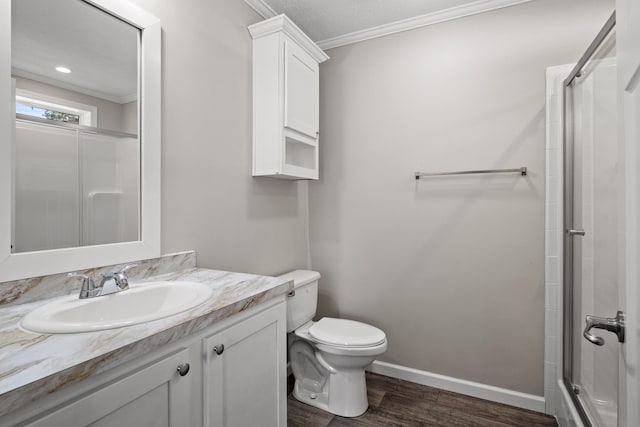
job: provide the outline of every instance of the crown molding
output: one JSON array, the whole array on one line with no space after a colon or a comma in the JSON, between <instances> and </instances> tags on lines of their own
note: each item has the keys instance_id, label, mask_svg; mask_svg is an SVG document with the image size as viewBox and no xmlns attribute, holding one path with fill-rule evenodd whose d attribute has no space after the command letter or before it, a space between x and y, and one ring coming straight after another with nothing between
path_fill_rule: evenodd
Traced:
<instances>
[{"instance_id":1,"label":"crown molding","mask_svg":"<svg viewBox=\"0 0 640 427\"><path fill-rule=\"evenodd\" d=\"M12 68L10 73L13 75L38 82L68 90L119 104L125 104L131 102L136 101L138 97L136 93L122 96L113 95L108 93L90 89L67 82L30 72L22 69Z\"/></svg>"},{"instance_id":2,"label":"crown molding","mask_svg":"<svg viewBox=\"0 0 640 427\"><path fill-rule=\"evenodd\" d=\"M321 49L298 27L286 16L286 15L282 14L252 25L248 27L252 39L255 39L270 35L281 31L302 47L319 63L321 63L329 59L325 52Z\"/></svg>"},{"instance_id":3,"label":"crown molding","mask_svg":"<svg viewBox=\"0 0 640 427\"><path fill-rule=\"evenodd\" d=\"M267 19L271 18L277 15L277 13L263 0L245 0L245 4L246 3L260 15L264 18Z\"/></svg>"},{"instance_id":4,"label":"crown molding","mask_svg":"<svg viewBox=\"0 0 640 427\"><path fill-rule=\"evenodd\" d=\"M317 42L317 44L321 49L326 50L350 44L356 43L405 31L477 14L511 6L532 1L534 0L480 0L475 2L411 18L406 19L351 33L327 39ZM245 0L248 4L255 1L263 3L263 0Z\"/></svg>"}]
</instances>

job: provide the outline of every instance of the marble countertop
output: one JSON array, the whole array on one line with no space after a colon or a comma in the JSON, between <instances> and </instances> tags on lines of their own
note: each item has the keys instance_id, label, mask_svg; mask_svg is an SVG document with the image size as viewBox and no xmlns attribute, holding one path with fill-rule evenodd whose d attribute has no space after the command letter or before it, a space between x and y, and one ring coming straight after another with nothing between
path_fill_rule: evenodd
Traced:
<instances>
[{"instance_id":1,"label":"marble countertop","mask_svg":"<svg viewBox=\"0 0 640 427\"><path fill-rule=\"evenodd\" d=\"M48 302L43 300L0 308L0 416L8 413L68 385L81 381L178 339L190 335L234 314L289 292L293 287L293 283L279 278L196 268L185 269L144 280L192 281L210 285L214 295L206 302L188 311L155 321L109 330L82 333L45 335L25 331L18 326L20 319L30 311Z\"/></svg>"}]
</instances>

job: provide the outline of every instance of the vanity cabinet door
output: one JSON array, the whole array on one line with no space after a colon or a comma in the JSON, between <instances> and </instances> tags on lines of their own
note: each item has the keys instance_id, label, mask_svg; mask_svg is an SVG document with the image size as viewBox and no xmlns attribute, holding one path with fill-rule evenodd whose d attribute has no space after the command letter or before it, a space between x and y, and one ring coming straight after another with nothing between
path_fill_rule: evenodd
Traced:
<instances>
[{"instance_id":1,"label":"vanity cabinet door","mask_svg":"<svg viewBox=\"0 0 640 427\"><path fill-rule=\"evenodd\" d=\"M183 349L167 357L133 372L129 372L113 382L76 400L45 416L25 425L37 427L70 427L74 426L115 427L133 426L138 427L180 427L191 426L190 408L189 404L191 388L189 384L194 373L188 373L183 376L177 369L179 365L183 365L182 374L186 373L184 364L188 363L188 349Z\"/></svg>"},{"instance_id":2,"label":"vanity cabinet door","mask_svg":"<svg viewBox=\"0 0 640 427\"><path fill-rule=\"evenodd\" d=\"M286 313L285 302L281 303L208 337L203 339L204 363L203 389L204 393L204 425L212 427L245 427L250 426L269 427L286 426Z\"/></svg>"}]
</instances>

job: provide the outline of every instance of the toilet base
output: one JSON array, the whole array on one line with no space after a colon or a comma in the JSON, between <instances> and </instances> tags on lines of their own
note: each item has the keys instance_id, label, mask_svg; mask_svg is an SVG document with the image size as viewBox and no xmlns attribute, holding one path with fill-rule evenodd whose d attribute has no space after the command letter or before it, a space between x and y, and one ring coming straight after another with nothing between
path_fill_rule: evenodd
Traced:
<instances>
[{"instance_id":1,"label":"toilet base","mask_svg":"<svg viewBox=\"0 0 640 427\"><path fill-rule=\"evenodd\" d=\"M315 393L309 390L305 389L302 382L296 379L293 392L293 396L299 401L318 408L333 414L345 417L355 417L361 415L366 412L368 405L364 368L356 370L346 370L335 373L329 375L329 379L321 393Z\"/></svg>"}]
</instances>

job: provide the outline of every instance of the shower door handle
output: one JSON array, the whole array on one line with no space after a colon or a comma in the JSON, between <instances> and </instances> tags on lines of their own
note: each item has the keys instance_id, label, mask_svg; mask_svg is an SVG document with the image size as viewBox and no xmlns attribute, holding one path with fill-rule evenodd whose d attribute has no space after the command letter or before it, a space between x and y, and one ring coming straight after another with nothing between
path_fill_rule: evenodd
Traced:
<instances>
[{"instance_id":1,"label":"shower door handle","mask_svg":"<svg viewBox=\"0 0 640 427\"><path fill-rule=\"evenodd\" d=\"M585 235L585 231L582 229L569 229L566 231L569 236L573 236L578 235L583 236Z\"/></svg>"},{"instance_id":2,"label":"shower door handle","mask_svg":"<svg viewBox=\"0 0 640 427\"><path fill-rule=\"evenodd\" d=\"M591 333L591 329L603 329L612 332L616 334L620 343L624 343L625 339L625 335L624 316L622 311L618 311L615 318L605 318L588 315L586 317L586 326L582 336L595 345L601 346L605 344L604 338L596 336Z\"/></svg>"}]
</instances>

